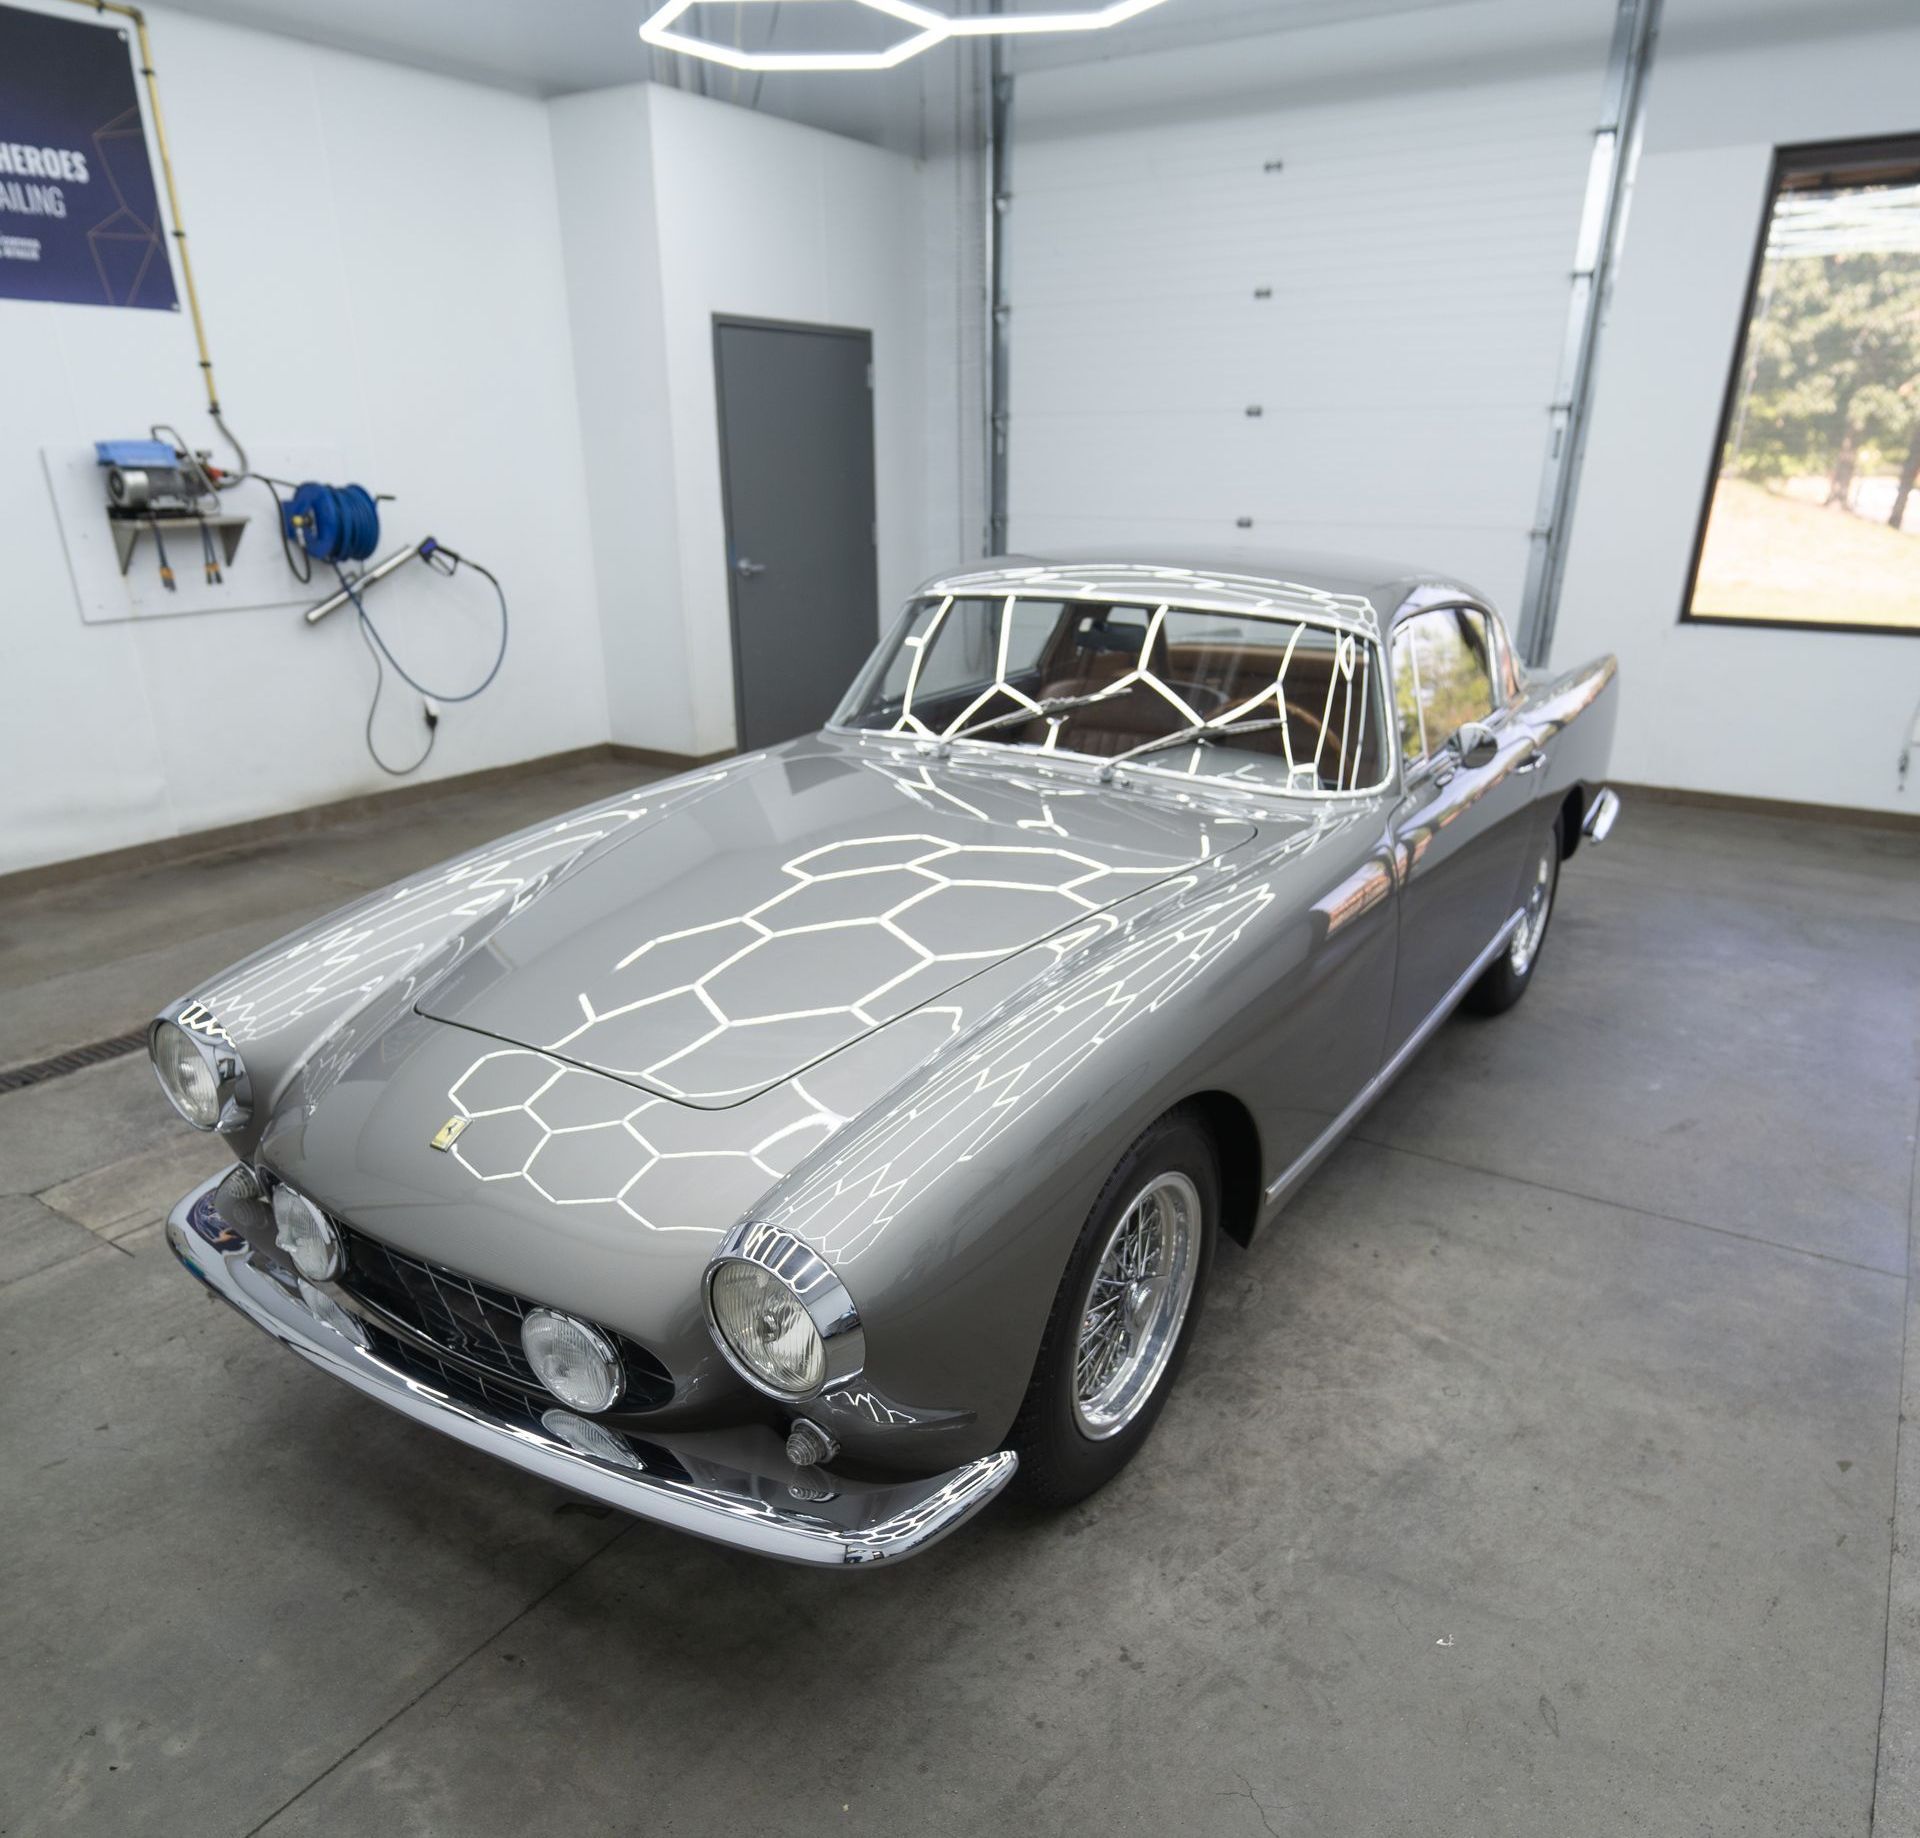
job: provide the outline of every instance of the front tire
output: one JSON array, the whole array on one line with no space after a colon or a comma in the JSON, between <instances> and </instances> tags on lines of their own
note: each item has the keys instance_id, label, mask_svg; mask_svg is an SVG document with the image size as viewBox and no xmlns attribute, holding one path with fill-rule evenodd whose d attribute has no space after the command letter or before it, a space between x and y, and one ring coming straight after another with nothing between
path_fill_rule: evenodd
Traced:
<instances>
[{"instance_id":1,"label":"front tire","mask_svg":"<svg viewBox=\"0 0 1920 1838\"><path fill-rule=\"evenodd\" d=\"M1121 1471L1145 1442L1174 1383L1195 1329L1210 1270L1220 1208L1218 1163L1210 1135L1191 1113L1177 1109L1157 1120L1129 1147L1100 1193L1070 1257L1047 1324L1030 1387L1008 1441L1021 1460L1013 1491L1030 1503L1058 1509L1084 1499Z\"/></svg>"},{"instance_id":2,"label":"front tire","mask_svg":"<svg viewBox=\"0 0 1920 1838\"><path fill-rule=\"evenodd\" d=\"M1557 819L1537 848L1527 880L1522 918L1507 947L1468 992L1464 1005L1483 1015L1499 1015L1515 1005L1529 986L1553 911L1562 854L1560 825Z\"/></svg>"}]
</instances>

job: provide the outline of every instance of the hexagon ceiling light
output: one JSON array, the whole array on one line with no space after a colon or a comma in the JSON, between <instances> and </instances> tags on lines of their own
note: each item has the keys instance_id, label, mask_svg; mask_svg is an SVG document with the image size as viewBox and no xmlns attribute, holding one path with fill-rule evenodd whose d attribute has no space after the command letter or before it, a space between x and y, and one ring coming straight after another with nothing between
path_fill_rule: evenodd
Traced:
<instances>
[{"instance_id":1,"label":"hexagon ceiling light","mask_svg":"<svg viewBox=\"0 0 1920 1838\"><path fill-rule=\"evenodd\" d=\"M992 13L953 16L907 0L850 0L854 4L900 22L912 30L889 47L875 51L805 52L750 51L674 30L675 24L701 0L668 0L640 26L640 38L650 46L698 57L744 72L856 71L890 69L950 39L1040 33L1097 31L1121 24L1163 4L1165 0L1112 0L1107 4L1079 10L1016 14ZM766 4L769 0L735 0L736 4Z\"/></svg>"}]
</instances>

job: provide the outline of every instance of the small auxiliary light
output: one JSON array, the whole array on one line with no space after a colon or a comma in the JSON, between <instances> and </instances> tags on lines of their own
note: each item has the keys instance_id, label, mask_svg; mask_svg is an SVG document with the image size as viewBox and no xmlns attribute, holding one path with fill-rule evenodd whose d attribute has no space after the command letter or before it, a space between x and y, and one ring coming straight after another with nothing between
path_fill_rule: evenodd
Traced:
<instances>
[{"instance_id":1,"label":"small auxiliary light","mask_svg":"<svg viewBox=\"0 0 1920 1838\"><path fill-rule=\"evenodd\" d=\"M596 1328L558 1311L542 1308L529 1311L521 1325L521 1343L526 1357L540 1383L571 1409L591 1414L605 1411L620 1397L625 1372L616 1351Z\"/></svg>"}]
</instances>

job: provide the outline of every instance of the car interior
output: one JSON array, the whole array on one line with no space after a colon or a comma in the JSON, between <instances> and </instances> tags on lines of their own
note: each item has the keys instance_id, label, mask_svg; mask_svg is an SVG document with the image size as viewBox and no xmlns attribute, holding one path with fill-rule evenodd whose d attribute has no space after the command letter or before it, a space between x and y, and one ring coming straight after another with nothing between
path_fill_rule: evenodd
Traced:
<instances>
[{"instance_id":1,"label":"car interior","mask_svg":"<svg viewBox=\"0 0 1920 1838\"><path fill-rule=\"evenodd\" d=\"M1382 774L1382 735L1368 674L1370 651L1360 646L1352 683L1337 678L1337 636L1321 628L1284 621L1175 609L1153 630L1153 610L1139 605L1055 603L1022 602L1023 620L1010 636L1002 681L1038 702L1096 697L1092 704L997 727L993 739L1040 748L1057 725L1057 748L1104 758L1119 756L1189 725L1186 708L1203 720L1249 704L1246 722L1275 724L1209 740L1209 748L1292 763L1296 788L1331 790L1373 785ZM957 602L927 646L912 696L912 716L936 733L1017 712L1013 698L992 696L1000 602ZM860 716L860 726L892 726L905 708L907 671L889 670L884 690ZM1284 665L1285 728L1272 693Z\"/></svg>"}]
</instances>

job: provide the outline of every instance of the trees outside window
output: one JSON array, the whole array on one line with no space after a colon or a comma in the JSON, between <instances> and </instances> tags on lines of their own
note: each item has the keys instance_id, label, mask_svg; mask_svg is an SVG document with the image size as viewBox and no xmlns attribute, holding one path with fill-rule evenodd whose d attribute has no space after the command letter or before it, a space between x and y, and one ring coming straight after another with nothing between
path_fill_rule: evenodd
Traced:
<instances>
[{"instance_id":1,"label":"trees outside window","mask_svg":"<svg viewBox=\"0 0 1920 1838\"><path fill-rule=\"evenodd\" d=\"M1751 286L1745 330L1735 361L1683 618L1694 621L1920 633L1920 138L1780 151L1776 158L1768 219Z\"/></svg>"}]
</instances>

